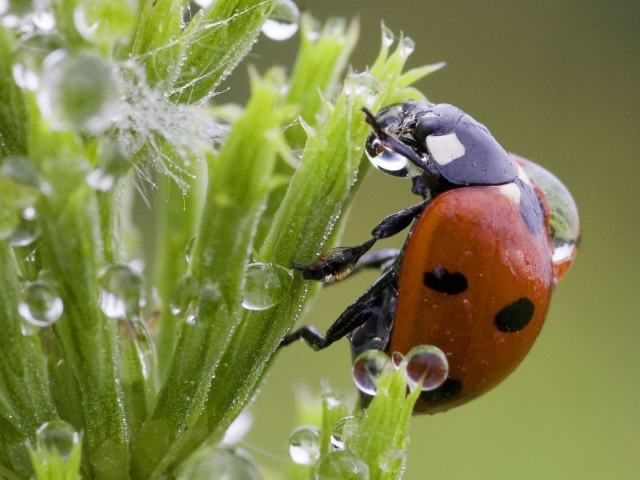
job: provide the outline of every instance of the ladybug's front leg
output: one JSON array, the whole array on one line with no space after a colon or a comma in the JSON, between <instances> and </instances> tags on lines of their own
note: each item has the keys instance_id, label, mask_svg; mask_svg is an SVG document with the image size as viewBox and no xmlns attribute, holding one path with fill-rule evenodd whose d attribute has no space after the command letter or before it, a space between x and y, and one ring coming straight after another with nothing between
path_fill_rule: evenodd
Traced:
<instances>
[{"instance_id":1,"label":"ladybug's front leg","mask_svg":"<svg viewBox=\"0 0 640 480\"><path fill-rule=\"evenodd\" d=\"M379 223L377 227L373 229L371 239L357 246L351 247L339 247L328 250L320 254L314 262L308 266L293 262L293 268L302 272L305 279L326 282L332 282L340 280L347 276L356 266L359 260L378 240L390 237L400 232L406 228L424 211L428 202L423 202L388 216Z\"/></svg>"},{"instance_id":2,"label":"ladybug's front leg","mask_svg":"<svg viewBox=\"0 0 640 480\"><path fill-rule=\"evenodd\" d=\"M389 327L382 333L382 337L389 333L395 307L395 297L397 293L397 269L390 266L364 294L346 309L327 331L324 337L314 326L306 325L285 336L281 342L280 347L286 346L297 340L302 340L316 350L321 350L351 333L372 319L383 319L383 323Z\"/></svg>"}]
</instances>

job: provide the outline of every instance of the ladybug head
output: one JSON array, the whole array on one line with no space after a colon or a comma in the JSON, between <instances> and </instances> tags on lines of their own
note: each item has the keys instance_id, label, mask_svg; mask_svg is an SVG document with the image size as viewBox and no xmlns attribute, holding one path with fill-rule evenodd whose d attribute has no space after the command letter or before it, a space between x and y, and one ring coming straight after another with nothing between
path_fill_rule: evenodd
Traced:
<instances>
[{"instance_id":1,"label":"ladybug head","mask_svg":"<svg viewBox=\"0 0 640 480\"><path fill-rule=\"evenodd\" d=\"M367 140L365 149L369 158L376 168L395 176L414 177L414 187L419 184L436 193L453 188L471 185L499 185L513 181L517 174L517 167L509 155L484 126L454 105L412 101L390 106L380 111L375 117L366 110L367 122L374 128Z\"/></svg>"}]
</instances>

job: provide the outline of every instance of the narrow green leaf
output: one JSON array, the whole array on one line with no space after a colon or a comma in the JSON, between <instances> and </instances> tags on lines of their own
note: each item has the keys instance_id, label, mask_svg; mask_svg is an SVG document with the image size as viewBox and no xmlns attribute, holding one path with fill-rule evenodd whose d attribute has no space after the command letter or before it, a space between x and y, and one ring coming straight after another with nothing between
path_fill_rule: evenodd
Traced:
<instances>
[{"instance_id":1,"label":"narrow green leaf","mask_svg":"<svg viewBox=\"0 0 640 480\"><path fill-rule=\"evenodd\" d=\"M174 296L177 280L187 272L186 250L190 239L195 235L197 216L201 211L205 176L204 165L194 158L188 175L182 176L188 187L187 191L183 191L168 174L159 176L157 182L158 190L157 199L157 237L156 258L154 263L157 267L154 273L156 279L154 283L158 289L159 296L170 303ZM166 305L160 314L157 341L159 375L162 380L165 376L176 344L178 318L172 312L171 305ZM185 167L179 157L167 149L166 153L172 160L173 164Z\"/></svg>"},{"instance_id":2,"label":"narrow green leaf","mask_svg":"<svg viewBox=\"0 0 640 480\"><path fill-rule=\"evenodd\" d=\"M369 465L371 480L396 480L401 478L408 441L408 435L409 425L414 405L422 391L418 387L407 396L406 369L406 364L397 369L389 365L376 384L377 394L365 410L356 436L348 447L355 452Z\"/></svg>"},{"instance_id":3,"label":"narrow green leaf","mask_svg":"<svg viewBox=\"0 0 640 480\"><path fill-rule=\"evenodd\" d=\"M168 74L177 68L178 56L182 44L181 35L184 0L146 0L133 44L132 55L145 66L148 84L152 86L168 78Z\"/></svg>"},{"instance_id":4,"label":"narrow green leaf","mask_svg":"<svg viewBox=\"0 0 640 480\"><path fill-rule=\"evenodd\" d=\"M45 422L58 417L49 393L46 368L40 343L36 335L24 336L21 332L18 308L20 288L18 282L16 267L13 261L11 250L6 242L0 242L0 329L3 333L0 337L0 392L16 415L16 422L33 440L37 428Z\"/></svg>"},{"instance_id":5,"label":"narrow green leaf","mask_svg":"<svg viewBox=\"0 0 640 480\"><path fill-rule=\"evenodd\" d=\"M21 90L15 83L12 76L12 53L11 48L14 41L13 32L1 26L0 27L0 70L0 161L6 156L13 154L24 154L26 150L26 130L28 125L24 98Z\"/></svg>"}]
</instances>

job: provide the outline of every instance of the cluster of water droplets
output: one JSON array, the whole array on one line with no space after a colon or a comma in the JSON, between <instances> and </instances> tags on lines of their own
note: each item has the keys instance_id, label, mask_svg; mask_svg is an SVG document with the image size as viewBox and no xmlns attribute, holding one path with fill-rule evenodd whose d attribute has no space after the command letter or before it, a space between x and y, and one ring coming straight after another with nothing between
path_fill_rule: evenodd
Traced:
<instances>
[{"instance_id":1,"label":"cluster of water droplets","mask_svg":"<svg viewBox=\"0 0 640 480\"><path fill-rule=\"evenodd\" d=\"M414 348L405 356L395 351L391 358L382 351L374 350L366 351L356 358L352 370L353 381L358 389L363 393L370 396L376 395L378 390L377 386L379 377L390 368L405 368L407 384L411 390L420 387L422 391L431 391L442 385L448 377L449 367L446 355L437 347L430 345L423 345Z\"/></svg>"},{"instance_id":2,"label":"cluster of water droplets","mask_svg":"<svg viewBox=\"0 0 640 480\"><path fill-rule=\"evenodd\" d=\"M56 20L53 13L51 0L0 0L0 24L7 28L13 29L19 33L28 35L37 32L50 32L56 29Z\"/></svg>"},{"instance_id":3,"label":"cluster of water droplets","mask_svg":"<svg viewBox=\"0 0 640 480\"><path fill-rule=\"evenodd\" d=\"M144 282L142 274L127 264L115 263L107 266L101 271L99 279L99 304L104 314L111 319L131 319L138 316L140 311L146 305L146 298Z\"/></svg>"},{"instance_id":4,"label":"cluster of water droplets","mask_svg":"<svg viewBox=\"0 0 640 480\"><path fill-rule=\"evenodd\" d=\"M280 41L289 39L296 33L299 27L300 12L296 4L291 0L277 0L262 28L262 32L270 39Z\"/></svg>"}]
</instances>

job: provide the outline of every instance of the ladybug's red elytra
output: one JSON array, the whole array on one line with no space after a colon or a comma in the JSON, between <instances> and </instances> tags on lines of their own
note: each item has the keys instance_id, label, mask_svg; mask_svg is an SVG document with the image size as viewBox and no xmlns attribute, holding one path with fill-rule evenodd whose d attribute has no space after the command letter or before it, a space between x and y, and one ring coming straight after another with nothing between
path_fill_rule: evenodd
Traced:
<instances>
[{"instance_id":1,"label":"ladybug's red elytra","mask_svg":"<svg viewBox=\"0 0 640 480\"><path fill-rule=\"evenodd\" d=\"M301 338L319 351L346 335L350 339L354 357L367 350L406 353L418 345L434 345L445 353L450 366L447 380L436 389L422 393L414 409L416 413L437 413L467 402L494 387L518 366L535 342L545 320L554 288L576 257L580 234L578 212L570 193L556 177L538 165L508 153L483 125L453 105L411 101L387 107L375 116L364 110L373 131L366 142L366 154L377 168L392 175L412 177L413 191L425 201L387 217L373 230L371 239L356 247L340 247L323 252L311 265L293 264L306 279L330 282L339 280L355 270L372 267L383 269L380 278L338 318L323 337L313 326L305 326L283 338L282 346ZM414 224L402 250L389 249L367 254L376 241L396 234Z\"/></svg>"}]
</instances>

